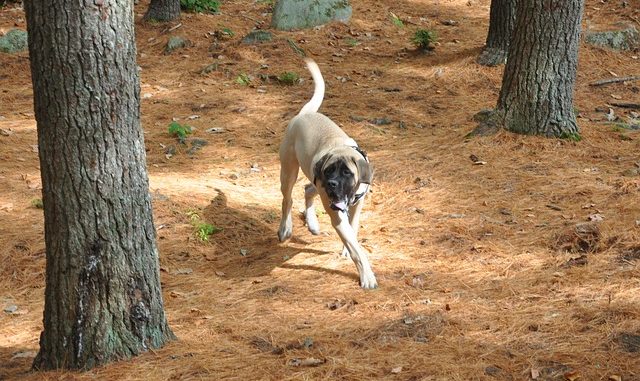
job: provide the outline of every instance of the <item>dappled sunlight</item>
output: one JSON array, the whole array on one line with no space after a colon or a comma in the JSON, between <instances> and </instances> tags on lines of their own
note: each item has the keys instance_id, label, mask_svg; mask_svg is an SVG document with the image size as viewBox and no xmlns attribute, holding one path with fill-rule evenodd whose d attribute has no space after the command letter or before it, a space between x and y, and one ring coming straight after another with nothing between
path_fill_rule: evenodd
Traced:
<instances>
[{"instance_id":1,"label":"dappled sunlight","mask_svg":"<svg viewBox=\"0 0 640 381\"><path fill-rule=\"evenodd\" d=\"M465 137L476 125L473 118L478 111L496 106L503 67L482 67L474 63L485 41L489 0L410 0L383 2L355 1L351 25L332 24L306 31L273 32L273 39L261 45L245 45L240 38L257 26L268 30L269 4L223 1L220 15L183 14L180 26L141 22L147 1L135 6L141 85L141 112L165 306L168 319L179 340L142 356L83 373L26 373L37 350L42 321L45 264L42 209L34 202L41 198L37 144L27 55L1 55L0 129L11 131L0 135L0 349L0 378L32 380L87 379L261 379L284 380L315 379L529 379L533 368L558 376L577 369L584 380L604 379L617 373L630 380L638 373L637 360L620 342L620 334L640 332L640 303L638 229L640 180L622 173L637 167L638 138L635 131L615 129L598 110L615 96L627 100L637 99L637 82L606 87L588 86L592 81L615 74L633 74L638 62L632 53L614 53L582 45L576 93L582 139L580 143L501 133L491 137ZM303 62L291 48L290 39L317 61L326 80L326 95L321 110L367 150L376 174L362 214L360 242L369 257L381 287L368 293L359 288L357 271L352 261L341 257L342 245L319 201L317 207L321 233L313 236L303 223L305 177L300 173L293 192L293 238L281 244L277 237L281 203L278 150L286 125L310 97L314 89ZM635 16L636 11L590 0L585 13L593 23ZM409 39L417 28L435 29L439 37L434 52L417 53ZM165 56L166 39L175 34L190 39L192 46ZM182 144L167 129L173 120L194 128ZM18 10L0 10L0 29L19 23ZM273 79L285 71L300 74L302 82L288 87ZM236 35L220 41L209 32L229 27ZM390 22L389 11L405 21L402 28ZM243 73L253 79L246 86L235 81ZM17 313L1 312L9 305L17 305ZM615 115L628 116L628 112L618 108ZM198 229L211 225L211 235ZM202 69L217 62L209 73ZM316 366L300 365L305 359Z\"/></svg>"}]
</instances>

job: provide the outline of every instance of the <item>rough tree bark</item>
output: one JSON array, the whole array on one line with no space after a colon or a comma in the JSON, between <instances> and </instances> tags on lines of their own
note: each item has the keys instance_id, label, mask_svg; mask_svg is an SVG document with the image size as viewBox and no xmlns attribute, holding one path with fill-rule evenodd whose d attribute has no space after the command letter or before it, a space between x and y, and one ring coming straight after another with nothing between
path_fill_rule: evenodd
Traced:
<instances>
[{"instance_id":1,"label":"rough tree bark","mask_svg":"<svg viewBox=\"0 0 640 381\"><path fill-rule=\"evenodd\" d=\"M510 42L515 21L516 9L516 0L491 0L490 13L489 29L484 49L478 58L477 63L486 66L497 66L506 62Z\"/></svg>"},{"instance_id":2,"label":"rough tree bark","mask_svg":"<svg viewBox=\"0 0 640 381\"><path fill-rule=\"evenodd\" d=\"M132 1L73 2L54 0L49 2L29 1L24 2L29 34L29 46L43 190L46 254L46 276L44 328L40 338L40 350L33 363L34 369L52 369L59 368L86 369L115 360L128 358L151 348L157 348L174 338L165 317L160 286L158 255L152 218L144 145L139 116L139 81L136 62Z\"/></svg>"},{"instance_id":3,"label":"rough tree bark","mask_svg":"<svg viewBox=\"0 0 640 381\"><path fill-rule=\"evenodd\" d=\"M505 129L518 133L560 137L578 136L578 127L573 108L573 94L577 68L579 39L584 0L532 0L518 2L516 24L514 30L496 111L503 119Z\"/></svg>"},{"instance_id":4,"label":"rough tree bark","mask_svg":"<svg viewBox=\"0 0 640 381\"><path fill-rule=\"evenodd\" d=\"M499 98L496 109L490 112L482 112L477 115L480 124L470 135L487 135L502 127L517 133L579 139L577 123L573 108L573 93L577 68L580 23L584 5L583 0L532 0L528 1L518 1L516 22L506 64Z\"/></svg>"},{"instance_id":5,"label":"rough tree bark","mask_svg":"<svg viewBox=\"0 0 640 381\"><path fill-rule=\"evenodd\" d=\"M180 17L180 0L151 0L147 11L143 17L145 21L155 20L156 21L171 21L176 19Z\"/></svg>"}]
</instances>

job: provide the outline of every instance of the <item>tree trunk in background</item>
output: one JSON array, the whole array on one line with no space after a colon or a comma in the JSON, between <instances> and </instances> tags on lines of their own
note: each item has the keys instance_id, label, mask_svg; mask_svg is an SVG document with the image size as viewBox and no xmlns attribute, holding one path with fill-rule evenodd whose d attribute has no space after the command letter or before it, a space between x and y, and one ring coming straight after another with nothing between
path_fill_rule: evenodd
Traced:
<instances>
[{"instance_id":1,"label":"tree trunk in background","mask_svg":"<svg viewBox=\"0 0 640 381\"><path fill-rule=\"evenodd\" d=\"M26 11L43 191L46 253L46 276L44 328L40 338L40 350L33 363L35 369L71 368L86 369L115 360L125 359L152 348L158 348L174 337L166 321L160 286L158 254L152 217L139 108L139 87L131 1L75 2L54 0L50 2L28 1L24 3Z\"/></svg>"},{"instance_id":2,"label":"tree trunk in background","mask_svg":"<svg viewBox=\"0 0 640 381\"><path fill-rule=\"evenodd\" d=\"M478 58L477 63L486 66L495 66L506 63L506 61L516 15L516 0L491 0L490 13L489 29L484 49Z\"/></svg>"},{"instance_id":3,"label":"tree trunk in background","mask_svg":"<svg viewBox=\"0 0 640 381\"><path fill-rule=\"evenodd\" d=\"M176 19L180 17L180 0L151 0L148 9L143 18L146 21L154 20L159 21L171 21Z\"/></svg>"},{"instance_id":4,"label":"tree trunk in background","mask_svg":"<svg viewBox=\"0 0 640 381\"><path fill-rule=\"evenodd\" d=\"M511 131L519 133L559 137L578 137L578 128L573 108L573 93L577 67L579 38L583 5L583 0L531 0L518 2L516 23L514 30L496 111L496 115L502 126Z\"/></svg>"}]
</instances>

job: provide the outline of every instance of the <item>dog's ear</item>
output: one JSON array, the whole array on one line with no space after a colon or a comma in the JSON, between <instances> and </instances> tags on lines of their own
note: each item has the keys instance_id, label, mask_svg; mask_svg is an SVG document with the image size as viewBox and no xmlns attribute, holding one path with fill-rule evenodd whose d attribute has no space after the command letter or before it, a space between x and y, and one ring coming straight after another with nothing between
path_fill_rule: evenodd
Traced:
<instances>
[{"instance_id":1,"label":"dog's ear","mask_svg":"<svg viewBox=\"0 0 640 381\"><path fill-rule=\"evenodd\" d=\"M326 154L320 158L316 163L314 166L313 173L314 178L313 179L313 184L316 185L316 181L319 180L322 182L324 179L324 174L323 170L325 165L331 156L328 154Z\"/></svg>"},{"instance_id":2,"label":"dog's ear","mask_svg":"<svg viewBox=\"0 0 640 381\"><path fill-rule=\"evenodd\" d=\"M360 183L371 184L373 179L373 168L370 163L363 159L356 160L356 165L358 169L358 175Z\"/></svg>"}]
</instances>

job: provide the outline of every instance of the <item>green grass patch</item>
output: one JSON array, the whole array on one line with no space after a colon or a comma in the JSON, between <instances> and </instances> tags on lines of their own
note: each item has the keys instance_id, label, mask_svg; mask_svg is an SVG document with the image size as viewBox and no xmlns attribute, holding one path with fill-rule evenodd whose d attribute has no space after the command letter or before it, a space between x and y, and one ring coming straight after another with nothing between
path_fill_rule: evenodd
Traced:
<instances>
[{"instance_id":1,"label":"green grass patch","mask_svg":"<svg viewBox=\"0 0 640 381\"><path fill-rule=\"evenodd\" d=\"M252 81L250 76L249 75L245 73L242 73L238 75L235 81L236 83L244 86L248 86L250 85Z\"/></svg>"},{"instance_id":2,"label":"green grass patch","mask_svg":"<svg viewBox=\"0 0 640 381\"><path fill-rule=\"evenodd\" d=\"M180 0L181 9L188 12L201 13L206 13L213 14L218 13L219 9L219 1L215 0Z\"/></svg>"},{"instance_id":3,"label":"green grass patch","mask_svg":"<svg viewBox=\"0 0 640 381\"><path fill-rule=\"evenodd\" d=\"M282 72L278 77L278 81L283 84L288 85L292 85L297 84L299 80L299 76L297 73L293 72Z\"/></svg>"}]
</instances>

